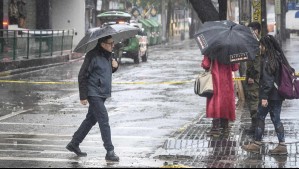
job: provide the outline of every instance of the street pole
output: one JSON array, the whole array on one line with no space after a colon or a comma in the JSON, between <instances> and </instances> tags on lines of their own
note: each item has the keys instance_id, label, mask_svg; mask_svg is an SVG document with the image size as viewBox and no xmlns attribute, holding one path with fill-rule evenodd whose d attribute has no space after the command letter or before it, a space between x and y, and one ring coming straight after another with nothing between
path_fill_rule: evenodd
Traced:
<instances>
[{"instance_id":1,"label":"street pole","mask_svg":"<svg viewBox=\"0 0 299 169\"><path fill-rule=\"evenodd\" d=\"M162 0L161 5L162 5L161 9L162 9L161 15L162 29L162 42L165 42L166 40L166 33L167 35L166 30L167 32L166 27L166 22L167 24L166 17L167 17L166 14L166 0Z\"/></svg>"},{"instance_id":2,"label":"street pole","mask_svg":"<svg viewBox=\"0 0 299 169\"><path fill-rule=\"evenodd\" d=\"M3 36L3 30L2 32L3 28L3 17L4 19L3 14L3 1L1 1L0 4L0 12L1 10L0 15L0 23L1 21L0 26L0 31L1 29L0 34L0 52L3 52L4 43Z\"/></svg>"},{"instance_id":3,"label":"street pole","mask_svg":"<svg viewBox=\"0 0 299 169\"><path fill-rule=\"evenodd\" d=\"M255 19L258 20L260 19L259 10L256 10L254 3L255 2L240 0L238 1L239 9L239 23L246 26L249 23L253 20ZM245 82L237 81L237 85L238 97L240 101L245 101L245 92L244 90L246 85ZM240 64L239 75L241 77L246 77L246 71L247 67L245 62L241 62ZM251 11L251 8L253 8L253 11Z\"/></svg>"},{"instance_id":4,"label":"street pole","mask_svg":"<svg viewBox=\"0 0 299 169\"><path fill-rule=\"evenodd\" d=\"M281 31L281 38L284 42L287 38L286 33L286 17L287 5L286 0L281 0L281 29L280 27Z\"/></svg>"},{"instance_id":5,"label":"street pole","mask_svg":"<svg viewBox=\"0 0 299 169\"><path fill-rule=\"evenodd\" d=\"M243 25L245 25L249 23L250 21L251 23L251 1L238 0L240 1L238 1L239 7L239 23Z\"/></svg>"},{"instance_id":6,"label":"street pole","mask_svg":"<svg viewBox=\"0 0 299 169\"><path fill-rule=\"evenodd\" d=\"M286 2L286 0L276 0L275 3L275 11L277 19L276 23L277 27L278 38L280 42L281 43L287 39L286 32L286 19L285 21L287 7Z\"/></svg>"},{"instance_id":7,"label":"street pole","mask_svg":"<svg viewBox=\"0 0 299 169\"><path fill-rule=\"evenodd\" d=\"M267 11L266 4L266 0L261 0L261 22L262 30L261 35L263 36L268 34L267 17Z\"/></svg>"},{"instance_id":8,"label":"street pole","mask_svg":"<svg viewBox=\"0 0 299 169\"><path fill-rule=\"evenodd\" d=\"M186 3L184 3L184 13L183 14L184 18L183 25L184 23L183 30L181 33L181 39L182 41L185 40L185 28L186 14Z\"/></svg>"},{"instance_id":9,"label":"street pole","mask_svg":"<svg viewBox=\"0 0 299 169\"><path fill-rule=\"evenodd\" d=\"M277 35L276 37L280 44L281 44L282 37L281 34L281 0L275 0L275 6L276 22L276 31L277 29L276 33Z\"/></svg>"}]
</instances>

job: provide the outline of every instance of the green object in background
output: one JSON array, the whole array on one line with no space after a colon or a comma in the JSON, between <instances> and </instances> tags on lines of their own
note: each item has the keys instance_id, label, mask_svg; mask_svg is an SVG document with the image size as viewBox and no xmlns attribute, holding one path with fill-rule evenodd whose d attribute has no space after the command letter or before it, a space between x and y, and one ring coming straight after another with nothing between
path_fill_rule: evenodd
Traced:
<instances>
[{"instance_id":1,"label":"green object in background","mask_svg":"<svg viewBox=\"0 0 299 169\"><path fill-rule=\"evenodd\" d=\"M142 58L142 62L147 62L148 52L147 53L148 42L147 37L151 36L152 30L151 31L152 26L148 22L143 19L138 23L135 21L131 20L131 14L125 12L119 11L109 11L96 15L100 22L100 25L105 25L124 24L128 24L132 26L137 27L140 29L135 37L133 37L126 39L122 42L117 44L116 45L114 49L114 57L120 60L118 61L121 62L121 58L130 58L134 59L134 63L138 64ZM145 36L146 33L147 36Z\"/></svg>"},{"instance_id":2,"label":"green object in background","mask_svg":"<svg viewBox=\"0 0 299 169\"><path fill-rule=\"evenodd\" d=\"M154 22L157 22L158 26L158 35L157 33L158 36L157 43L160 44L162 43L162 25L160 24L156 21Z\"/></svg>"},{"instance_id":3,"label":"green object in background","mask_svg":"<svg viewBox=\"0 0 299 169\"><path fill-rule=\"evenodd\" d=\"M123 50L128 52L132 52L140 50L139 49L139 40L135 37L128 39L128 46L124 47Z\"/></svg>"},{"instance_id":4,"label":"green object in background","mask_svg":"<svg viewBox=\"0 0 299 169\"><path fill-rule=\"evenodd\" d=\"M116 19L117 17L122 18L126 17L127 18L131 18L131 15L129 13L118 11L107 11L109 12L104 12L100 14L99 14L96 16L101 18L104 17L108 18L112 18Z\"/></svg>"},{"instance_id":5,"label":"green object in background","mask_svg":"<svg viewBox=\"0 0 299 169\"><path fill-rule=\"evenodd\" d=\"M102 23L117 22L115 23L124 22L129 22L131 18L131 15L129 13L118 11L109 11L107 12L102 13L98 15L97 14L97 18L99 18Z\"/></svg>"},{"instance_id":6,"label":"green object in background","mask_svg":"<svg viewBox=\"0 0 299 169\"><path fill-rule=\"evenodd\" d=\"M160 24L155 20L148 19L150 20L148 21L150 21L153 26L154 24L155 30L155 35L157 38L157 43L155 44L160 44L162 41L162 25Z\"/></svg>"},{"instance_id":7,"label":"green object in background","mask_svg":"<svg viewBox=\"0 0 299 169\"><path fill-rule=\"evenodd\" d=\"M144 31L147 35L149 41L149 45L153 45L153 41L152 34L153 30L152 30L153 28L151 24L145 19L140 19L138 22L142 24L142 28L144 28Z\"/></svg>"},{"instance_id":8,"label":"green object in background","mask_svg":"<svg viewBox=\"0 0 299 169\"><path fill-rule=\"evenodd\" d=\"M156 21L150 19L146 19L146 20L150 25L151 23L152 29L152 34L151 36L153 45L156 45L158 43L159 25Z\"/></svg>"}]
</instances>

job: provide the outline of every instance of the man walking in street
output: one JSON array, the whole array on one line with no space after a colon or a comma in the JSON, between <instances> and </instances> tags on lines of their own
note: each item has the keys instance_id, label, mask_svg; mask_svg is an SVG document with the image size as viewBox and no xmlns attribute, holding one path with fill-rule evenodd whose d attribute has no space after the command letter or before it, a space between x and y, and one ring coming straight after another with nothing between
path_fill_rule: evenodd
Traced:
<instances>
[{"instance_id":1,"label":"man walking in street","mask_svg":"<svg viewBox=\"0 0 299 169\"><path fill-rule=\"evenodd\" d=\"M260 68L260 54L259 51L255 58L255 60L249 61L245 64L247 64L246 77L246 93L247 101L250 113L251 120L251 124L250 128L246 130L248 134L254 134L256 125L257 125L257 112L259 101L259 88ZM260 39L261 28L261 24L257 22L252 22L248 24L248 27L252 28L257 37Z\"/></svg>"},{"instance_id":2,"label":"man walking in street","mask_svg":"<svg viewBox=\"0 0 299 169\"><path fill-rule=\"evenodd\" d=\"M114 147L112 143L111 136L111 132L109 122L109 118L107 110L104 104L107 98L111 97L112 79L112 73L116 71L118 67L118 63L112 57L112 51L114 47L114 42L111 35L106 37L100 38L97 45L93 50L89 51L86 55L78 76L80 98L81 104L85 105L89 103L89 107L88 112L85 119L82 123L78 129L74 134L70 143L65 147L70 151L75 153L79 156L84 156L88 155L84 152L81 152L79 145L84 139L94 125L98 122L101 133L101 136L104 143L104 146L107 152L105 159L112 161L119 161L119 157L114 153Z\"/></svg>"}]
</instances>

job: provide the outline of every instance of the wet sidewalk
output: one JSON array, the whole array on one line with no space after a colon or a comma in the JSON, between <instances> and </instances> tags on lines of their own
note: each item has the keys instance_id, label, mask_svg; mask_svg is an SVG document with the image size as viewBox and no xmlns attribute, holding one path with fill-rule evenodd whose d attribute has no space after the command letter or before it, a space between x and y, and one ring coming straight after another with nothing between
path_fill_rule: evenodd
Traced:
<instances>
[{"instance_id":1,"label":"wet sidewalk","mask_svg":"<svg viewBox=\"0 0 299 169\"><path fill-rule=\"evenodd\" d=\"M237 117L236 121L230 123L230 128L229 133L216 136L210 136L206 133L210 130L211 124L211 119L205 118L205 101L203 98L203 108L202 113L193 122L178 130L169 137L161 148L157 150L153 157L165 161L165 164L178 164L177 167L219 168L299 168L299 153L298 146L299 140L298 136L299 126L299 100L286 100L283 104L281 118L284 126L286 142L288 151L288 155L282 156L268 155L269 149L272 149L277 146L278 142L275 131L269 114L266 120L264 137L263 141L264 145L262 149L261 154L249 153L241 149L241 146L253 140L253 136L246 133L245 129L249 128L251 121L249 112L246 103L236 101L237 109L236 111ZM291 64L299 72L299 60L297 55L299 43L299 37L294 36L283 44L283 49Z\"/></svg>"}]
</instances>

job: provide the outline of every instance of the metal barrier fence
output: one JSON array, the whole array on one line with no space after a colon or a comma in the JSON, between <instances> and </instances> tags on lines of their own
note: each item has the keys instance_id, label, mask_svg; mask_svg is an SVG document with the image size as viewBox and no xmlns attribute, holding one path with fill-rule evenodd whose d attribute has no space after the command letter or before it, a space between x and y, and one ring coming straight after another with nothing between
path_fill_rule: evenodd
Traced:
<instances>
[{"instance_id":1,"label":"metal barrier fence","mask_svg":"<svg viewBox=\"0 0 299 169\"><path fill-rule=\"evenodd\" d=\"M0 30L0 61L11 60L33 59L36 58L47 57L55 55L62 55L66 53L71 53L73 42L74 30Z\"/></svg>"}]
</instances>

